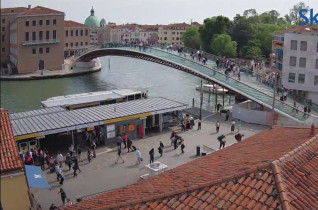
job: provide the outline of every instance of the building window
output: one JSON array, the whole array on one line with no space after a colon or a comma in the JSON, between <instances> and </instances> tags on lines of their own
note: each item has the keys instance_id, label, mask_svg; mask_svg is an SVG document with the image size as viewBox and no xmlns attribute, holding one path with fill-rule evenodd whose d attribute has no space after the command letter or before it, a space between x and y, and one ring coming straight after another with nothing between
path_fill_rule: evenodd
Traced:
<instances>
[{"instance_id":1,"label":"building window","mask_svg":"<svg viewBox=\"0 0 318 210\"><path fill-rule=\"evenodd\" d=\"M46 39L49 40L50 38L50 31L46 31Z\"/></svg>"},{"instance_id":2,"label":"building window","mask_svg":"<svg viewBox=\"0 0 318 210\"><path fill-rule=\"evenodd\" d=\"M25 24L25 26L29 26L29 21L26 21Z\"/></svg>"},{"instance_id":3,"label":"building window","mask_svg":"<svg viewBox=\"0 0 318 210\"><path fill-rule=\"evenodd\" d=\"M43 31L39 31L39 40L42 40L43 38Z\"/></svg>"},{"instance_id":4,"label":"building window","mask_svg":"<svg viewBox=\"0 0 318 210\"><path fill-rule=\"evenodd\" d=\"M32 32L32 40L35 41L36 39L36 32Z\"/></svg>"},{"instance_id":5,"label":"building window","mask_svg":"<svg viewBox=\"0 0 318 210\"><path fill-rule=\"evenodd\" d=\"M81 41L80 46L83 46L83 42L82 43Z\"/></svg>"},{"instance_id":6,"label":"building window","mask_svg":"<svg viewBox=\"0 0 318 210\"><path fill-rule=\"evenodd\" d=\"M315 68L318 69L318 59L316 59L316 61Z\"/></svg>"},{"instance_id":7,"label":"building window","mask_svg":"<svg viewBox=\"0 0 318 210\"><path fill-rule=\"evenodd\" d=\"M50 53L50 48L48 46L46 49L46 53Z\"/></svg>"},{"instance_id":8,"label":"building window","mask_svg":"<svg viewBox=\"0 0 318 210\"><path fill-rule=\"evenodd\" d=\"M176 40L179 40L179 37L176 37Z\"/></svg>"},{"instance_id":9,"label":"building window","mask_svg":"<svg viewBox=\"0 0 318 210\"><path fill-rule=\"evenodd\" d=\"M172 35L176 34L174 33L176 32L172 32Z\"/></svg>"},{"instance_id":10,"label":"building window","mask_svg":"<svg viewBox=\"0 0 318 210\"><path fill-rule=\"evenodd\" d=\"M86 47L88 44L88 42L85 42Z\"/></svg>"},{"instance_id":11,"label":"building window","mask_svg":"<svg viewBox=\"0 0 318 210\"><path fill-rule=\"evenodd\" d=\"M172 36L172 40L175 40L174 36L173 38Z\"/></svg>"},{"instance_id":12,"label":"building window","mask_svg":"<svg viewBox=\"0 0 318 210\"><path fill-rule=\"evenodd\" d=\"M56 39L56 30L53 30L53 39Z\"/></svg>"},{"instance_id":13,"label":"building window","mask_svg":"<svg viewBox=\"0 0 318 210\"><path fill-rule=\"evenodd\" d=\"M295 83L295 73L289 73L288 82L293 83Z\"/></svg>"},{"instance_id":14,"label":"building window","mask_svg":"<svg viewBox=\"0 0 318 210\"><path fill-rule=\"evenodd\" d=\"M300 57L299 60L299 67L306 67L306 58L302 57Z\"/></svg>"},{"instance_id":15,"label":"building window","mask_svg":"<svg viewBox=\"0 0 318 210\"><path fill-rule=\"evenodd\" d=\"M85 36L88 36L88 30L86 28L85 32ZM317 49L318 49L318 48L317 47Z\"/></svg>"},{"instance_id":16,"label":"building window","mask_svg":"<svg viewBox=\"0 0 318 210\"><path fill-rule=\"evenodd\" d=\"M50 25L50 20L46 20L46 25Z\"/></svg>"},{"instance_id":17,"label":"building window","mask_svg":"<svg viewBox=\"0 0 318 210\"><path fill-rule=\"evenodd\" d=\"M36 26L36 21L34 21L36 20L32 21L32 26Z\"/></svg>"},{"instance_id":18,"label":"building window","mask_svg":"<svg viewBox=\"0 0 318 210\"><path fill-rule=\"evenodd\" d=\"M291 50L297 50L297 40L291 40Z\"/></svg>"},{"instance_id":19,"label":"building window","mask_svg":"<svg viewBox=\"0 0 318 210\"><path fill-rule=\"evenodd\" d=\"M80 36L83 36L83 30L80 31Z\"/></svg>"},{"instance_id":20,"label":"building window","mask_svg":"<svg viewBox=\"0 0 318 210\"><path fill-rule=\"evenodd\" d=\"M5 19L2 19L2 23L5 23Z\"/></svg>"},{"instance_id":21,"label":"building window","mask_svg":"<svg viewBox=\"0 0 318 210\"><path fill-rule=\"evenodd\" d=\"M304 84L305 82L305 74L299 74L298 77L298 83L300 84Z\"/></svg>"},{"instance_id":22,"label":"building window","mask_svg":"<svg viewBox=\"0 0 318 210\"><path fill-rule=\"evenodd\" d=\"M68 43L64 44L67 46L65 47L68 47Z\"/></svg>"},{"instance_id":23,"label":"building window","mask_svg":"<svg viewBox=\"0 0 318 210\"><path fill-rule=\"evenodd\" d=\"M5 31L5 27L2 27L2 31Z\"/></svg>"},{"instance_id":24,"label":"building window","mask_svg":"<svg viewBox=\"0 0 318 210\"><path fill-rule=\"evenodd\" d=\"M39 48L39 54L43 54L43 48Z\"/></svg>"},{"instance_id":25,"label":"building window","mask_svg":"<svg viewBox=\"0 0 318 210\"><path fill-rule=\"evenodd\" d=\"M164 37L164 40L167 40L167 37Z\"/></svg>"},{"instance_id":26,"label":"building window","mask_svg":"<svg viewBox=\"0 0 318 210\"><path fill-rule=\"evenodd\" d=\"M318 76L315 76L314 81L314 85L318 85Z\"/></svg>"},{"instance_id":27,"label":"building window","mask_svg":"<svg viewBox=\"0 0 318 210\"><path fill-rule=\"evenodd\" d=\"M73 30L71 30L71 36L73 36Z\"/></svg>"},{"instance_id":28,"label":"building window","mask_svg":"<svg viewBox=\"0 0 318 210\"><path fill-rule=\"evenodd\" d=\"M66 37L68 37L68 31L67 29L65 33Z\"/></svg>"},{"instance_id":29,"label":"building window","mask_svg":"<svg viewBox=\"0 0 318 210\"><path fill-rule=\"evenodd\" d=\"M71 42L71 47L73 47L73 42Z\"/></svg>"},{"instance_id":30,"label":"building window","mask_svg":"<svg viewBox=\"0 0 318 210\"><path fill-rule=\"evenodd\" d=\"M4 42L5 38L4 34L3 36L2 34L2 40L1 38L2 42Z\"/></svg>"},{"instance_id":31,"label":"building window","mask_svg":"<svg viewBox=\"0 0 318 210\"><path fill-rule=\"evenodd\" d=\"M179 33L180 32L177 32L177 36Z\"/></svg>"},{"instance_id":32,"label":"building window","mask_svg":"<svg viewBox=\"0 0 318 210\"><path fill-rule=\"evenodd\" d=\"M36 54L36 49L32 49L32 54Z\"/></svg>"},{"instance_id":33,"label":"building window","mask_svg":"<svg viewBox=\"0 0 318 210\"><path fill-rule=\"evenodd\" d=\"M76 47L78 47L78 42L76 42Z\"/></svg>"},{"instance_id":34,"label":"building window","mask_svg":"<svg viewBox=\"0 0 318 210\"><path fill-rule=\"evenodd\" d=\"M307 51L307 41L301 41L300 44L300 50L303 51Z\"/></svg>"},{"instance_id":35,"label":"building window","mask_svg":"<svg viewBox=\"0 0 318 210\"><path fill-rule=\"evenodd\" d=\"M184 32L180 32L180 35L184 34L182 33Z\"/></svg>"},{"instance_id":36,"label":"building window","mask_svg":"<svg viewBox=\"0 0 318 210\"><path fill-rule=\"evenodd\" d=\"M290 56L290 66L296 66L296 57Z\"/></svg>"},{"instance_id":37,"label":"building window","mask_svg":"<svg viewBox=\"0 0 318 210\"><path fill-rule=\"evenodd\" d=\"M29 41L29 32L25 32L25 41Z\"/></svg>"},{"instance_id":38,"label":"building window","mask_svg":"<svg viewBox=\"0 0 318 210\"><path fill-rule=\"evenodd\" d=\"M39 25L42 26L43 24L43 20L39 20Z\"/></svg>"},{"instance_id":39,"label":"building window","mask_svg":"<svg viewBox=\"0 0 318 210\"><path fill-rule=\"evenodd\" d=\"M53 19L53 25L56 25L57 24L57 20L55 19Z\"/></svg>"},{"instance_id":40,"label":"building window","mask_svg":"<svg viewBox=\"0 0 318 210\"><path fill-rule=\"evenodd\" d=\"M2 52L5 52L5 48L2 48Z\"/></svg>"},{"instance_id":41,"label":"building window","mask_svg":"<svg viewBox=\"0 0 318 210\"><path fill-rule=\"evenodd\" d=\"M76 36L78 36L78 30L76 30Z\"/></svg>"}]
</instances>

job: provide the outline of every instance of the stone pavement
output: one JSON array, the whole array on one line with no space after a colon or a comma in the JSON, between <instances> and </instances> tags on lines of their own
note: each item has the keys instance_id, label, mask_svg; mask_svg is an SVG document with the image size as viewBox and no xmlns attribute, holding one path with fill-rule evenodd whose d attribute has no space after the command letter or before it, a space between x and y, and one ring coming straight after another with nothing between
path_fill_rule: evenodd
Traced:
<instances>
[{"instance_id":1,"label":"stone pavement","mask_svg":"<svg viewBox=\"0 0 318 210\"><path fill-rule=\"evenodd\" d=\"M136 166L136 159L135 152L127 153L126 149L122 150L123 156L125 163L114 164L117 157L117 151L115 145L110 145L106 147L99 148L97 151L97 158L88 163L86 151L82 153L82 157L85 157L84 161L79 164L82 171L77 177L73 178L72 170L69 172L67 166L63 168L65 177L63 188L70 199L75 202L77 198L82 197L86 199L99 193L131 184L139 180L141 175L148 173L147 169L145 165L149 164L149 155L148 153L151 148L155 148L155 161L159 161L167 165L171 169L198 158L196 155L196 145L205 145L215 150L219 149L219 144L217 137L222 134L226 134L226 146L236 143L234 136L230 131L230 121L225 122L224 117L217 114L206 117L202 122L202 130L197 131L197 122L194 129L182 133L180 129L176 132L185 139L185 153L181 155L181 149L174 150L169 138L171 133L171 129L166 129L163 133L142 139L133 141L133 145L140 148L144 161L140 165ZM49 173L47 169L44 173L48 182L51 186L53 190L37 189L31 189L35 196L35 199L42 205L43 209L48 209L52 203L58 206L63 205L58 191L61 186L56 179L56 173ZM264 126L241 123L243 124L239 132L245 135L242 140L268 128ZM158 148L160 139L165 144L163 158L159 157ZM215 134L215 121L220 120L221 125L219 134Z\"/></svg>"}]
</instances>

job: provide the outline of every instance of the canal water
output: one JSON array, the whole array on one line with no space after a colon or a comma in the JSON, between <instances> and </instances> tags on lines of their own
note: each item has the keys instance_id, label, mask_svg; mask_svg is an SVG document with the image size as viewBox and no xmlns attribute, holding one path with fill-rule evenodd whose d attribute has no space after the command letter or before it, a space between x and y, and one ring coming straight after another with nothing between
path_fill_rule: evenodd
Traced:
<instances>
[{"instance_id":1,"label":"canal water","mask_svg":"<svg viewBox=\"0 0 318 210\"><path fill-rule=\"evenodd\" d=\"M199 107L200 95L199 91L195 90L195 86L200 84L201 79L194 76L178 70L161 65L146 61L130 58L110 56L112 57L105 57L99 58L103 67L101 71L96 73L74 77L45 80L23 81L1 81L1 107L8 109L10 113L25 111L40 108L40 102L50 97L64 95L73 94L96 91L103 91L107 90L129 88L143 90L148 90L149 97L164 97L186 103L192 106L192 98L195 98L195 105ZM214 97L211 93L211 102L208 104L208 93L205 93L203 101L203 108L210 110L214 107ZM222 97L219 95L218 99L222 105ZM226 104L228 104L228 99L226 95ZM108 64L110 60L110 69Z\"/></svg>"}]
</instances>

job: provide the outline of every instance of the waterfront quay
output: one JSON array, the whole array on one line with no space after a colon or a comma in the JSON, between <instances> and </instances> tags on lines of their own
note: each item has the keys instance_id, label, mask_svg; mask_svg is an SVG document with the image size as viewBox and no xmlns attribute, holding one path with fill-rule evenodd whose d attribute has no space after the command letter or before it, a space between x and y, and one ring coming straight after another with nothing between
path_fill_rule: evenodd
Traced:
<instances>
[{"instance_id":1,"label":"waterfront quay","mask_svg":"<svg viewBox=\"0 0 318 210\"><path fill-rule=\"evenodd\" d=\"M35 198L41 205L43 209L48 209L52 203L60 207L62 203L58 192L61 186L73 203L79 198L86 199L101 192L107 191L128 185L140 180L140 176L148 173L146 166L149 162L149 156L148 152L153 148L155 149L155 161L159 161L167 165L169 170L201 157L196 156L196 147L200 146L202 152L202 146L204 145L216 151L219 149L219 142L216 138L223 133L226 137L226 147L236 143L234 136L237 132L231 133L230 128L231 121L224 121L226 116L212 113L208 115L202 120L202 129L197 131L197 121L193 129L182 132L180 126L175 126L164 129L162 133L148 133L143 139L133 140L133 145L140 149L144 161L140 165L136 165L136 157L135 152L127 152L127 149L122 149L122 155L125 163L114 164L117 158L117 150L115 140L107 142L106 146L99 147L96 152L98 156L89 163L86 157L86 151L82 152L83 162L80 162L79 166L82 171L77 177L73 178L73 170L69 171L67 166L63 166L63 172L65 176L64 184L60 185L56 178L56 173L50 173L47 169L44 171L46 179L53 190L36 189L32 189ZM243 140L263 130L268 129L266 126L242 123L240 133L244 134ZM185 140L185 153L181 154L180 146L175 150L171 145L170 136L173 129ZM163 157L159 157L158 149L160 140L164 145ZM219 133L216 134L215 125L218 120L221 125Z\"/></svg>"}]
</instances>

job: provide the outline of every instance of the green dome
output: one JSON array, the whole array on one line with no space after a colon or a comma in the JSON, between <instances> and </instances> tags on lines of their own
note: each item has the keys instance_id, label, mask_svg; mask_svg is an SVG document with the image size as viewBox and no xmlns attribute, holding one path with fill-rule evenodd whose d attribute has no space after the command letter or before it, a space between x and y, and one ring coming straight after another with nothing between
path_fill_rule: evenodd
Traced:
<instances>
[{"instance_id":1,"label":"green dome","mask_svg":"<svg viewBox=\"0 0 318 210\"><path fill-rule=\"evenodd\" d=\"M93 6L91 10L91 15L88 17L86 19L84 24L91 27L100 27L100 22L98 18L94 15L94 11Z\"/></svg>"},{"instance_id":2,"label":"green dome","mask_svg":"<svg viewBox=\"0 0 318 210\"><path fill-rule=\"evenodd\" d=\"M100 27L100 23L99 19L95 16L91 16L87 17L84 24L91 27Z\"/></svg>"}]
</instances>

